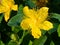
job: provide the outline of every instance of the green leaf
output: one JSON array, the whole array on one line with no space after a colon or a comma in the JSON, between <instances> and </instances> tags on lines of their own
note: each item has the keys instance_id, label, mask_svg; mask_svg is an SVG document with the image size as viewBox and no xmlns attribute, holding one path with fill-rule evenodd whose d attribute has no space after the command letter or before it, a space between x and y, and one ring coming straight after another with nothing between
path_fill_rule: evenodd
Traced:
<instances>
[{"instance_id":1,"label":"green leaf","mask_svg":"<svg viewBox=\"0 0 60 45\"><path fill-rule=\"evenodd\" d=\"M51 18L54 18L59 20L60 22L60 14L55 13L51 13Z\"/></svg>"},{"instance_id":2,"label":"green leaf","mask_svg":"<svg viewBox=\"0 0 60 45\"><path fill-rule=\"evenodd\" d=\"M36 39L33 43L33 45L44 45L44 44L47 39L47 37L46 36L42 36L38 39Z\"/></svg>"},{"instance_id":3,"label":"green leaf","mask_svg":"<svg viewBox=\"0 0 60 45\"><path fill-rule=\"evenodd\" d=\"M30 39L29 45L32 45L33 43Z\"/></svg>"},{"instance_id":4,"label":"green leaf","mask_svg":"<svg viewBox=\"0 0 60 45\"><path fill-rule=\"evenodd\" d=\"M31 8L34 8L36 5L30 0L25 0L25 5L27 5Z\"/></svg>"},{"instance_id":5,"label":"green leaf","mask_svg":"<svg viewBox=\"0 0 60 45\"><path fill-rule=\"evenodd\" d=\"M0 14L0 24L1 22L3 17L3 13L1 16Z\"/></svg>"},{"instance_id":6,"label":"green leaf","mask_svg":"<svg viewBox=\"0 0 60 45\"><path fill-rule=\"evenodd\" d=\"M10 40L12 41L9 41L8 45L18 45L18 43L14 41Z\"/></svg>"},{"instance_id":7,"label":"green leaf","mask_svg":"<svg viewBox=\"0 0 60 45\"><path fill-rule=\"evenodd\" d=\"M51 34L57 30L59 23L53 23L53 28L47 32L49 33L50 34Z\"/></svg>"},{"instance_id":8,"label":"green leaf","mask_svg":"<svg viewBox=\"0 0 60 45\"><path fill-rule=\"evenodd\" d=\"M23 5L20 5L18 11L17 15L18 14L23 13Z\"/></svg>"},{"instance_id":9,"label":"green leaf","mask_svg":"<svg viewBox=\"0 0 60 45\"><path fill-rule=\"evenodd\" d=\"M58 34L59 38L60 36L60 23L57 30Z\"/></svg>"},{"instance_id":10,"label":"green leaf","mask_svg":"<svg viewBox=\"0 0 60 45\"><path fill-rule=\"evenodd\" d=\"M24 6L20 5L17 15L16 15L9 20L8 25L11 26L18 26L23 18L23 14L22 9L23 11L23 7Z\"/></svg>"},{"instance_id":11,"label":"green leaf","mask_svg":"<svg viewBox=\"0 0 60 45\"><path fill-rule=\"evenodd\" d=\"M21 20L22 20L22 16L21 15L23 14L18 14L20 15L17 15L11 18L8 23L9 26L18 26Z\"/></svg>"},{"instance_id":12,"label":"green leaf","mask_svg":"<svg viewBox=\"0 0 60 45\"><path fill-rule=\"evenodd\" d=\"M4 45L4 44L0 39L0 45Z\"/></svg>"},{"instance_id":13,"label":"green leaf","mask_svg":"<svg viewBox=\"0 0 60 45\"><path fill-rule=\"evenodd\" d=\"M46 35L44 34L48 31L42 30L41 29L42 35Z\"/></svg>"},{"instance_id":14,"label":"green leaf","mask_svg":"<svg viewBox=\"0 0 60 45\"><path fill-rule=\"evenodd\" d=\"M55 45L53 41L51 41L50 45Z\"/></svg>"},{"instance_id":15,"label":"green leaf","mask_svg":"<svg viewBox=\"0 0 60 45\"><path fill-rule=\"evenodd\" d=\"M12 26L12 30L14 33L18 33L21 29L20 26Z\"/></svg>"}]
</instances>

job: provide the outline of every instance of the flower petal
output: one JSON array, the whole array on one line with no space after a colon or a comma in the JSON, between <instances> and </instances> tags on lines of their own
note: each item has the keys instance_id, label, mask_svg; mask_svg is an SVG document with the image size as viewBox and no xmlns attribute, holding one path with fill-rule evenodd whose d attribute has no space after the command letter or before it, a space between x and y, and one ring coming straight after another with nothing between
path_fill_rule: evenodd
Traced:
<instances>
[{"instance_id":1,"label":"flower petal","mask_svg":"<svg viewBox=\"0 0 60 45\"><path fill-rule=\"evenodd\" d=\"M18 5L13 5L12 8L12 10L17 11L18 11Z\"/></svg>"},{"instance_id":2,"label":"flower petal","mask_svg":"<svg viewBox=\"0 0 60 45\"><path fill-rule=\"evenodd\" d=\"M52 23L48 21L44 21L44 23L42 23L42 29L47 30L51 30L49 29L53 28L53 24Z\"/></svg>"},{"instance_id":3,"label":"flower petal","mask_svg":"<svg viewBox=\"0 0 60 45\"><path fill-rule=\"evenodd\" d=\"M5 22L6 21L7 22L10 17L10 10L4 13Z\"/></svg>"},{"instance_id":4,"label":"flower petal","mask_svg":"<svg viewBox=\"0 0 60 45\"><path fill-rule=\"evenodd\" d=\"M1 5L0 6L0 13L6 12L5 11L5 7Z\"/></svg>"},{"instance_id":5,"label":"flower petal","mask_svg":"<svg viewBox=\"0 0 60 45\"><path fill-rule=\"evenodd\" d=\"M40 8L37 12L38 15L36 16L40 19L38 20L41 20L41 22L45 20L46 20L46 19L48 16L48 9L50 8L46 7L41 7L43 8Z\"/></svg>"},{"instance_id":6,"label":"flower petal","mask_svg":"<svg viewBox=\"0 0 60 45\"><path fill-rule=\"evenodd\" d=\"M32 35L34 38L38 38L36 39L40 38L41 34L41 33L40 29L35 27L36 28L32 28L31 33L32 31Z\"/></svg>"},{"instance_id":7,"label":"flower petal","mask_svg":"<svg viewBox=\"0 0 60 45\"><path fill-rule=\"evenodd\" d=\"M22 20L22 21L20 26L25 30L29 29L29 24L30 20L29 19L26 19Z\"/></svg>"},{"instance_id":8,"label":"flower petal","mask_svg":"<svg viewBox=\"0 0 60 45\"><path fill-rule=\"evenodd\" d=\"M28 15L30 14L28 6L25 6L23 9L23 13L27 16L30 17Z\"/></svg>"},{"instance_id":9,"label":"flower petal","mask_svg":"<svg viewBox=\"0 0 60 45\"><path fill-rule=\"evenodd\" d=\"M25 6L23 9L23 13L26 14L24 15L30 18L35 18L35 13L36 15L35 10L27 8L29 7L27 6Z\"/></svg>"}]
</instances>

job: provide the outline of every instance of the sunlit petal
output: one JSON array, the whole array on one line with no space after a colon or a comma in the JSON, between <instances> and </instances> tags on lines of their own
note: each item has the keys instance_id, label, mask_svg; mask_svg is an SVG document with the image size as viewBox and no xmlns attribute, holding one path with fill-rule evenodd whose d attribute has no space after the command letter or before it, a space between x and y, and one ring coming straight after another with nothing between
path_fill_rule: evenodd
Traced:
<instances>
[{"instance_id":1,"label":"sunlit petal","mask_svg":"<svg viewBox=\"0 0 60 45\"><path fill-rule=\"evenodd\" d=\"M44 21L44 23L42 25L42 29L47 30L51 30L49 29L53 28L53 24L52 23L48 21Z\"/></svg>"}]
</instances>

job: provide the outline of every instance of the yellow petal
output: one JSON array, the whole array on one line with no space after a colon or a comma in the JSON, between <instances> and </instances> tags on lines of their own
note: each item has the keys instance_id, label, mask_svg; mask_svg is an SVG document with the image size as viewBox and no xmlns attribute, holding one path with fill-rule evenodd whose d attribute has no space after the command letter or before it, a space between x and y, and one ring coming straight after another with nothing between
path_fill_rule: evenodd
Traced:
<instances>
[{"instance_id":1,"label":"yellow petal","mask_svg":"<svg viewBox=\"0 0 60 45\"><path fill-rule=\"evenodd\" d=\"M36 14L35 10L27 8L29 7L27 6L26 5L23 9L23 13L26 14L24 15L30 18L35 18L35 14Z\"/></svg>"},{"instance_id":2,"label":"yellow petal","mask_svg":"<svg viewBox=\"0 0 60 45\"><path fill-rule=\"evenodd\" d=\"M50 8L46 7L41 7L43 8L40 8L37 12L38 15L36 16L40 19L39 20L43 21L46 20L47 16L48 18L48 9Z\"/></svg>"},{"instance_id":3,"label":"yellow petal","mask_svg":"<svg viewBox=\"0 0 60 45\"><path fill-rule=\"evenodd\" d=\"M29 19L26 19L22 20L22 21L20 25L24 30L28 30L29 28L29 24L30 20Z\"/></svg>"},{"instance_id":4,"label":"yellow petal","mask_svg":"<svg viewBox=\"0 0 60 45\"><path fill-rule=\"evenodd\" d=\"M41 34L41 33L40 29L35 27L36 28L32 28L31 33L32 31L32 35L34 38L38 38L36 39L40 38Z\"/></svg>"},{"instance_id":5,"label":"yellow petal","mask_svg":"<svg viewBox=\"0 0 60 45\"><path fill-rule=\"evenodd\" d=\"M0 13L3 13L3 9L1 7L0 9Z\"/></svg>"},{"instance_id":6,"label":"yellow petal","mask_svg":"<svg viewBox=\"0 0 60 45\"><path fill-rule=\"evenodd\" d=\"M12 8L12 10L17 11L18 11L18 5L13 5Z\"/></svg>"},{"instance_id":7,"label":"yellow petal","mask_svg":"<svg viewBox=\"0 0 60 45\"><path fill-rule=\"evenodd\" d=\"M6 23L10 17L10 11L8 11L4 13L4 16Z\"/></svg>"},{"instance_id":8,"label":"yellow petal","mask_svg":"<svg viewBox=\"0 0 60 45\"><path fill-rule=\"evenodd\" d=\"M6 12L4 11L5 9L5 7L1 5L0 6L0 13Z\"/></svg>"},{"instance_id":9,"label":"yellow petal","mask_svg":"<svg viewBox=\"0 0 60 45\"><path fill-rule=\"evenodd\" d=\"M51 30L49 29L53 28L53 24L52 23L48 21L44 21L44 23L42 23L42 29L47 30Z\"/></svg>"},{"instance_id":10,"label":"yellow petal","mask_svg":"<svg viewBox=\"0 0 60 45\"><path fill-rule=\"evenodd\" d=\"M10 8L8 0L2 0L1 4L3 7L2 8L4 11L5 12L9 10Z\"/></svg>"},{"instance_id":11,"label":"yellow petal","mask_svg":"<svg viewBox=\"0 0 60 45\"><path fill-rule=\"evenodd\" d=\"M23 13L27 16L28 16L30 12L29 11L28 5L27 7L26 5L23 9Z\"/></svg>"}]
</instances>

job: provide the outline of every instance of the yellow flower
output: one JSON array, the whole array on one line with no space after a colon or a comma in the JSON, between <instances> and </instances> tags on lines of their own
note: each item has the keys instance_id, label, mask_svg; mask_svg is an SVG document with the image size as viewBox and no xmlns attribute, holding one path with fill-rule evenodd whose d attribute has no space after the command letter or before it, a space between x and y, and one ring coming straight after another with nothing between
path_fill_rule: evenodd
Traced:
<instances>
[{"instance_id":1,"label":"yellow flower","mask_svg":"<svg viewBox=\"0 0 60 45\"><path fill-rule=\"evenodd\" d=\"M15 4L14 0L1 0L0 3L0 13L4 13L4 16L6 23L10 17L10 14L11 10L17 11L18 9L18 5L15 5Z\"/></svg>"},{"instance_id":2,"label":"yellow flower","mask_svg":"<svg viewBox=\"0 0 60 45\"><path fill-rule=\"evenodd\" d=\"M32 29L30 30L33 37L36 38L40 38L41 34L41 29L49 31L47 30L51 30L49 29L53 28L53 24L51 22L47 21L48 13L48 9L50 8L46 7L43 7L36 11L33 9L29 9L28 6L25 6L23 9L23 13L24 13L26 17L25 16L20 25L24 30L27 30Z\"/></svg>"}]
</instances>

